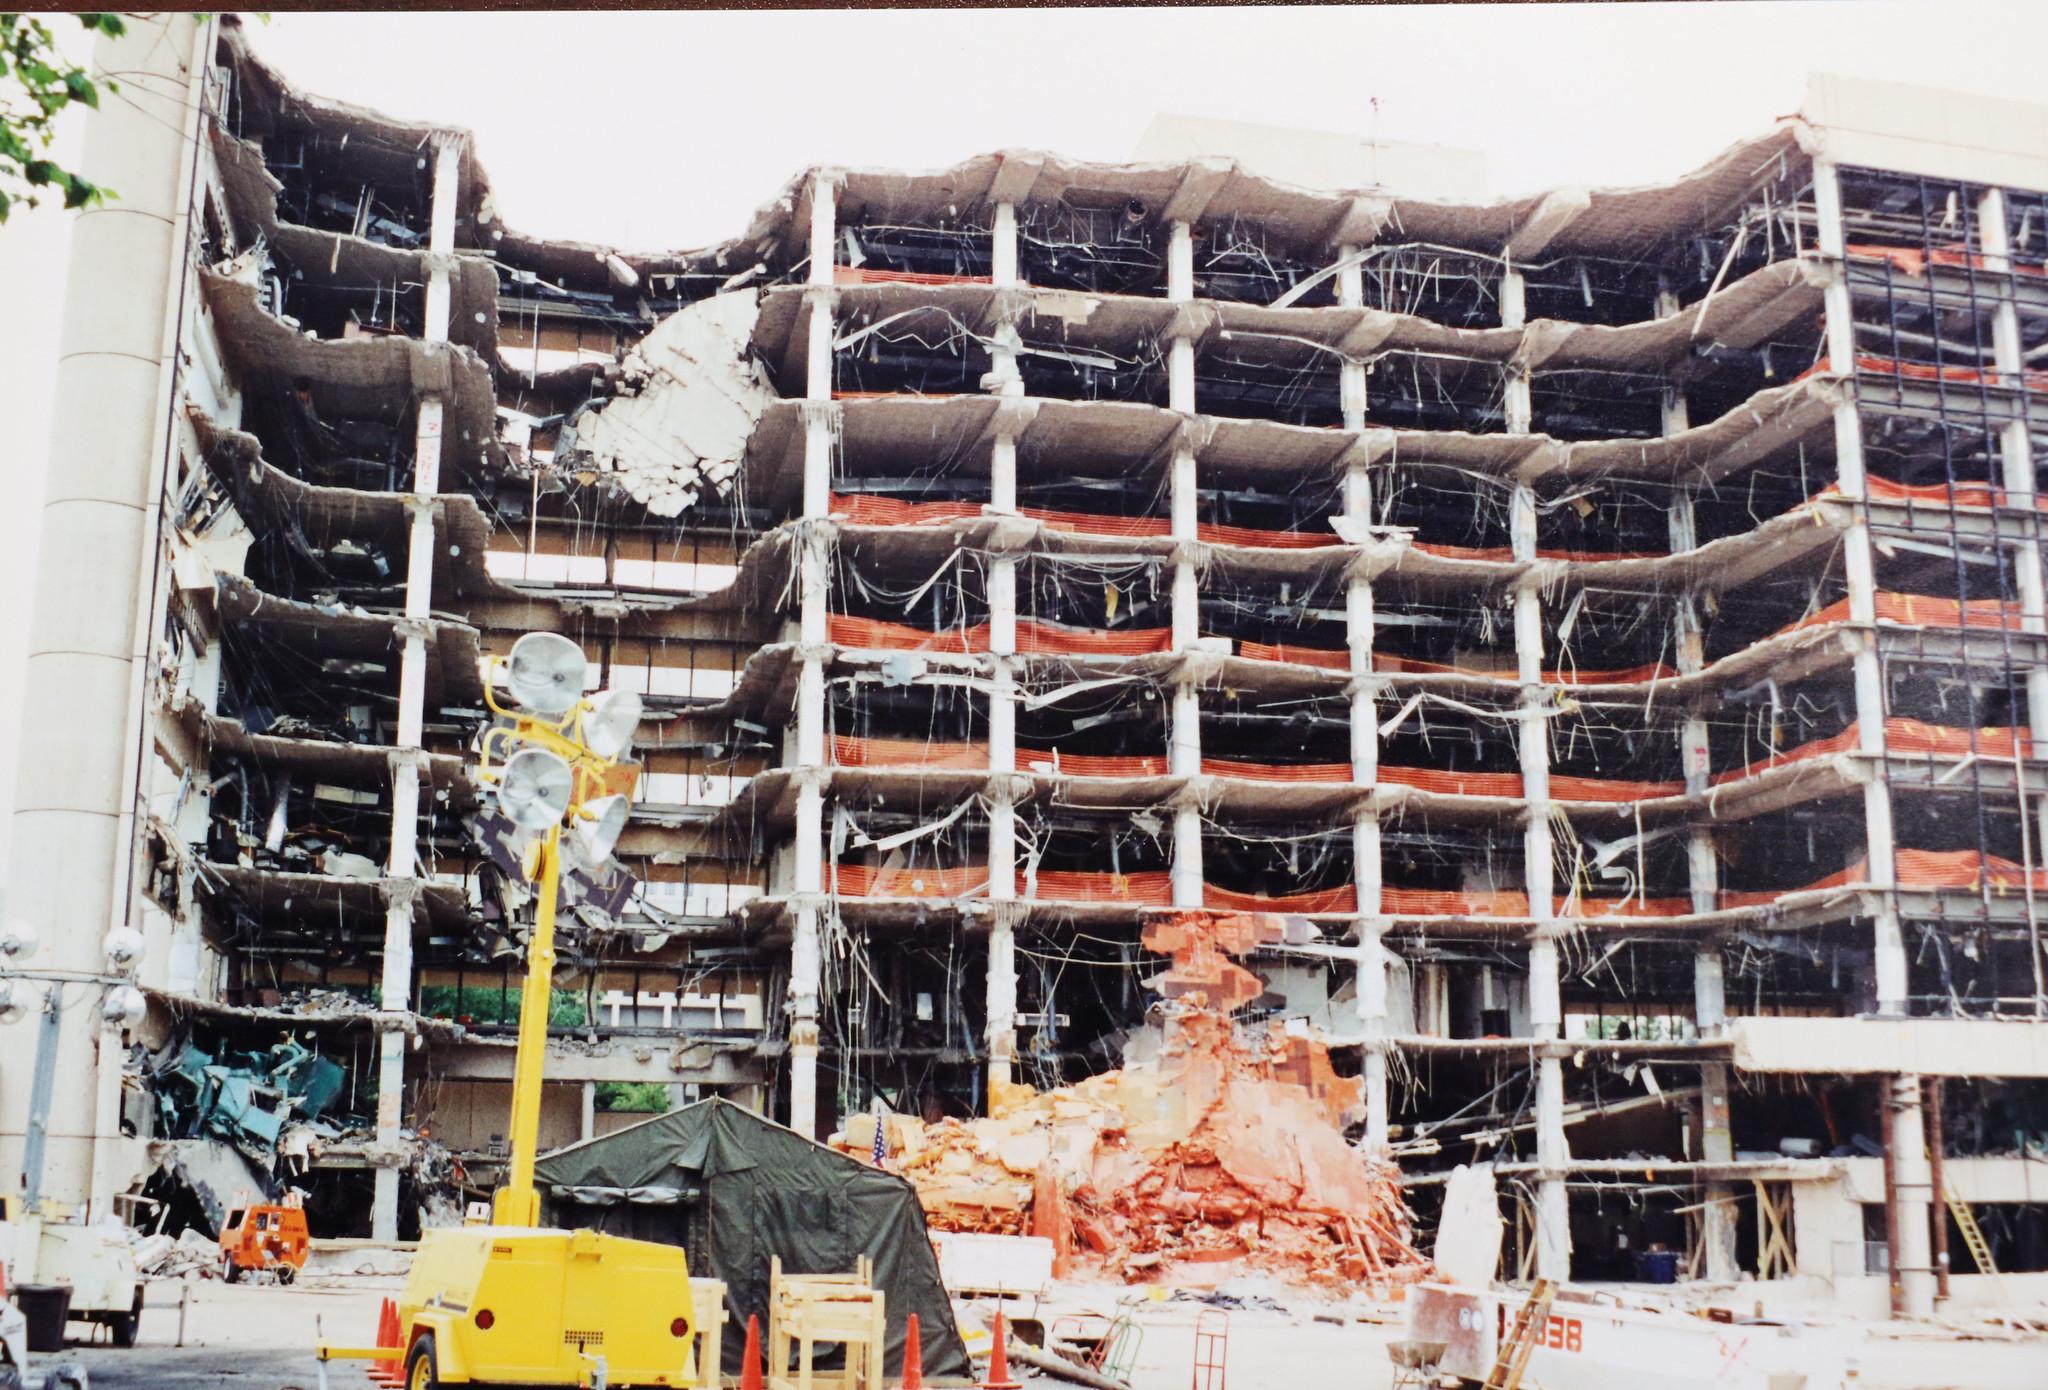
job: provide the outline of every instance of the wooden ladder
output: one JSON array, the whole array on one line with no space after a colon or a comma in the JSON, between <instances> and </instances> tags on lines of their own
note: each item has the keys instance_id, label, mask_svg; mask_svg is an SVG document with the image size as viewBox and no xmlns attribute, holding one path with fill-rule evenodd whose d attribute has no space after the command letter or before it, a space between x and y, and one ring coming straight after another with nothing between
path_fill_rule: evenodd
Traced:
<instances>
[{"instance_id":1,"label":"wooden ladder","mask_svg":"<svg viewBox=\"0 0 2048 1390\"><path fill-rule=\"evenodd\" d=\"M1535 1346L1541 1341L1555 1295L1556 1287L1553 1281L1538 1277L1532 1284L1528 1299L1521 1305L1499 1348L1497 1358L1484 1383L1484 1390L1518 1390L1526 1366Z\"/></svg>"}]
</instances>

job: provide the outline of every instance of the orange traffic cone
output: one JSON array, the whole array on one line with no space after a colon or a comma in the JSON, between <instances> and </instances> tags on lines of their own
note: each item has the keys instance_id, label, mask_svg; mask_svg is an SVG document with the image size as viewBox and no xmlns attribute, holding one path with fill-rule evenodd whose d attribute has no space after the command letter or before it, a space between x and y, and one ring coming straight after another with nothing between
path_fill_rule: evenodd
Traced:
<instances>
[{"instance_id":1,"label":"orange traffic cone","mask_svg":"<svg viewBox=\"0 0 2048 1390\"><path fill-rule=\"evenodd\" d=\"M398 1346L401 1331L394 1301L387 1297L381 1303L375 1345L381 1348L394 1348ZM396 1386L404 1375L399 1362L396 1358L384 1358L373 1362L369 1370L369 1378L380 1385Z\"/></svg>"},{"instance_id":2,"label":"orange traffic cone","mask_svg":"<svg viewBox=\"0 0 2048 1390\"><path fill-rule=\"evenodd\" d=\"M740 1385L740 1390L762 1390L763 1382L762 1376L760 1336L758 1315L749 1315L747 1326Z\"/></svg>"},{"instance_id":3,"label":"orange traffic cone","mask_svg":"<svg viewBox=\"0 0 2048 1390\"><path fill-rule=\"evenodd\" d=\"M904 1351L901 1390L924 1390L922 1366L920 1327L917 1313L908 1315Z\"/></svg>"},{"instance_id":4,"label":"orange traffic cone","mask_svg":"<svg viewBox=\"0 0 2048 1390\"><path fill-rule=\"evenodd\" d=\"M989 1368L981 1390L1021 1390L1021 1384L1010 1377L1007 1361L1006 1341L1007 1335L1002 1311L998 1309L994 1325Z\"/></svg>"}]
</instances>

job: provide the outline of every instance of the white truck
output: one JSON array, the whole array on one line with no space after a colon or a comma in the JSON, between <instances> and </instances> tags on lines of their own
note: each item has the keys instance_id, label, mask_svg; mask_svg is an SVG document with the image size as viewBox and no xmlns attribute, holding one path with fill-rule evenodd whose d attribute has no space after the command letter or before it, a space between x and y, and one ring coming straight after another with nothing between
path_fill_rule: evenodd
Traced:
<instances>
[{"instance_id":1,"label":"white truck","mask_svg":"<svg viewBox=\"0 0 2048 1390\"><path fill-rule=\"evenodd\" d=\"M145 1298L126 1228L116 1223L89 1225L51 1219L39 1213L21 1211L11 1203L7 1221L0 1221L0 1262L4 1262L10 1288L26 1284L67 1284L71 1290L69 1320L107 1325L115 1347L133 1347ZM6 1390L5 1378L0 1378L0 1390Z\"/></svg>"}]
</instances>

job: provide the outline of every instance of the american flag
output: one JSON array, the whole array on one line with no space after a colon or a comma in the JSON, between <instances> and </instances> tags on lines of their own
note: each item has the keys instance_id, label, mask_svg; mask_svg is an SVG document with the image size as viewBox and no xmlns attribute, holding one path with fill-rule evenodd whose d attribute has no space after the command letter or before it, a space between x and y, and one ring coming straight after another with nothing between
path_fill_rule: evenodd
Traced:
<instances>
[{"instance_id":1,"label":"american flag","mask_svg":"<svg viewBox=\"0 0 2048 1390\"><path fill-rule=\"evenodd\" d=\"M885 1127L886 1109L883 1101L878 1096L873 1103L873 1113L875 1124L872 1159L876 1168L884 1167L887 1150Z\"/></svg>"}]
</instances>

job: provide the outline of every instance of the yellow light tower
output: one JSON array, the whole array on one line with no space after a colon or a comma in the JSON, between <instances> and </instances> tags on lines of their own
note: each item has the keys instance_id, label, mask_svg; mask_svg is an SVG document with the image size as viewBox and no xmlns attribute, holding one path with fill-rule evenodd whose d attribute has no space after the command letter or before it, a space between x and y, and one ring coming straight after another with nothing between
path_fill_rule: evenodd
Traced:
<instances>
[{"instance_id":1,"label":"yellow light tower","mask_svg":"<svg viewBox=\"0 0 2048 1390\"><path fill-rule=\"evenodd\" d=\"M588 663L579 647L557 634L535 632L519 640L503 667L507 689L521 710L500 706L492 682L486 684L486 702L493 712L513 721L485 733L479 772L484 783L496 786L500 808L518 830L536 837L524 855L523 869L536 886L536 906L522 995L513 1087L510 1164L505 1183L494 1196L493 1221L500 1225L534 1225L540 1210L533 1183L555 952L554 937L565 825L582 863L595 868L609 856L625 823L633 770L620 764L639 722L642 701L630 691L610 690L588 699L581 694Z\"/></svg>"},{"instance_id":2,"label":"yellow light tower","mask_svg":"<svg viewBox=\"0 0 2048 1390\"><path fill-rule=\"evenodd\" d=\"M625 824L634 768L622 761L640 719L641 700L625 690L582 696L588 666L581 648L554 633L522 637L486 685L486 703L508 722L489 729L482 742L479 776L496 790L499 808L523 840L522 869L537 891L521 1007L513 1088L510 1167L493 1201L491 1224L425 1231L397 1309L398 1344L373 1347L316 1346L323 1390L329 1359L362 1359L400 1365L407 1390L457 1384L680 1387L710 1384L718 1369L704 1365L684 1251L678 1247L592 1232L542 1229L533 1181L554 961L554 930L564 855L593 870L608 858ZM493 687L500 672L517 710L500 706Z\"/></svg>"}]
</instances>

